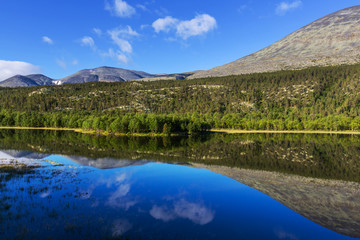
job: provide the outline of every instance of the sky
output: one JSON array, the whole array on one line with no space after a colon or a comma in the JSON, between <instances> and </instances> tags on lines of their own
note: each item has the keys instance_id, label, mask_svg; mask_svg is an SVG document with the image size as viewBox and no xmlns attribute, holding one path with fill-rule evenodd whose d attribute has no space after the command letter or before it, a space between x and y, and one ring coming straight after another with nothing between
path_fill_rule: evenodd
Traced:
<instances>
[{"instance_id":1,"label":"sky","mask_svg":"<svg viewBox=\"0 0 360 240\"><path fill-rule=\"evenodd\" d=\"M167 73L178 73L197 70L205 70L228 63L266 47L315 20L338 10L357 5L360 1L350 0L343 1L335 0L291 0L287 1L277 0L184 0L180 1L158 0L34 0L0 0L0 81L17 74L41 73L55 79L63 78L80 70L108 66L143 71L154 74Z\"/></svg>"}]
</instances>

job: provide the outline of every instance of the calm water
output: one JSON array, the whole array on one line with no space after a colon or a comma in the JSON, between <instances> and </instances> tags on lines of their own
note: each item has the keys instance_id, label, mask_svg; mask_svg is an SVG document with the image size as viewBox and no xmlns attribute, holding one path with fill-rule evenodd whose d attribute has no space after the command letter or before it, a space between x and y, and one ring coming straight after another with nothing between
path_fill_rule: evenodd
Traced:
<instances>
[{"instance_id":1,"label":"calm water","mask_svg":"<svg viewBox=\"0 0 360 240\"><path fill-rule=\"evenodd\" d=\"M272 171L276 167L281 174L285 173L326 180L333 179L342 179L356 183L359 171L359 159L356 151L360 151L360 141L356 137L322 136L315 136L310 139L306 136L295 136L245 135L236 137L230 136L205 136L196 139L182 138L161 139L143 138L136 139L130 138L93 137L69 132L23 131L0 131L0 159L4 162L11 160L33 161L38 166L23 168L5 168L0 170L0 239L161 239L349 239L360 235L355 226L349 230L328 229L334 225L351 225L344 222L335 223L337 216L319 222L302 216L306 211L298 213L267 195L238 181L203 168L194 168L192 164L210 164L216 166ZM337 155L347 158L346 162L328 159ZM357 204L359 199L353 199L355 205L348 211L358 213ZM349 221L358 217L348 214ZM227 159L222 166L223 157ZM297 168L300 164L306 167ZM322 215L323 209L318 210Z\"/></svg>"}]
</instances>

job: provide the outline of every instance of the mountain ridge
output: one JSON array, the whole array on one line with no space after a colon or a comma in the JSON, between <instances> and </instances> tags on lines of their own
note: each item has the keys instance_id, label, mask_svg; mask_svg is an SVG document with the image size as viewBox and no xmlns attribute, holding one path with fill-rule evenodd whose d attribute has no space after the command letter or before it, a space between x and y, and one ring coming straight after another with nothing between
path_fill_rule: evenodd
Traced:
<instances>
[{"instance_id":1,"label":"mountain ridge","mask_svg":"<svg viewBox=\"0 0 360 240\"><path fill-rule=\"evenodd\" d=\"M207 71L203 71L195 74L189 77L191 79L198 78L224 76L268 72L272 72L284 70L294 70L317 66L327 66L349 64L355 64L360 62L360 5L348 8L329 14L309 24L290 34L271 45L256 52L224 65L213 68Z\"/></svg>"},{"instance_id":2,"label":"mountain ridge","mask_svg":"<svg viewBox=\"0 0 360 240\"><path fill-rule=\"evenodd\" d=\"M55 85L68 84L79 83L83 83L97 81L111 82L136 80L144 78L148 79L150 78L157 77L160 75L151 74L141 71L131 70L120 68L111 67L105 66L92 69L84 69L66 77L59 79L53 79L42 74L20 75L16 75L5 80L0 83L0 87L30 87L34 86Z\"/></svg>"}]
</instances>

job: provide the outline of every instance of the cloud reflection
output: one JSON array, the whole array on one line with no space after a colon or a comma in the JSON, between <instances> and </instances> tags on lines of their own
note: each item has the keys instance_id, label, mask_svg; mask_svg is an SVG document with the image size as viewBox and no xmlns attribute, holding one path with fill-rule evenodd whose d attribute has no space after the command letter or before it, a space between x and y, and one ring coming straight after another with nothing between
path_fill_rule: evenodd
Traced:
<instances>
[{"instance_id":1,"label":"cloud reflection","mask_svg":"<svg viewBox=\"0 0 360 240\"><path fill-rule=\"evenodd\" d=\"M117 186L117 189L112 193L110 195L106 203L108 205L115 208L121 208L127 210L131 207L138 203L136 202L138 201L131 199L128 195L131 189L131 185L128 181L129 177L126 173L117 176L111 181L106 182L107 187L109 188L113 186L113 185Z\"/></svg>"},{"instance_id":2,"label":"cloud reflection","mask_svg":"<svg viewBox=\"0 0 360 240\"><path fill-rule=\"evenodd\" d=\"M173 206L170 208L166 206L160 206L154 205L150 211L150 215L156 219L161 220L165 222L179 218L189 219L196 224L203 225L210 223L214 218L214 212L208 208L201 204L197 203L193 203L188 201L182 198L181 200L174 202Z\"/></svg>"},{"instance_id":3,"label":"cloud reflection","mask_svg":"<svg viewBox=\"0 0 360 240\"><path fill-rule=\"evenodd\" d=\"M280 239L293 240L298 240L298 237L297 237L293 234L285 231L281 229L279 229L275 231L275 235Z\"/></svg>"},{"instance_id":4,"label":"cloud reflection","mask_svg":"<svg viewBox=\"0 0 360 240\"><path fill-rule=\"evenodd\" d=\"M124 219L118 219L114 221L112 229L112 233L113 237L116 237L121 236L128 231L132 229L132 225L128 220Z\"/></svg>"}]
</instances>

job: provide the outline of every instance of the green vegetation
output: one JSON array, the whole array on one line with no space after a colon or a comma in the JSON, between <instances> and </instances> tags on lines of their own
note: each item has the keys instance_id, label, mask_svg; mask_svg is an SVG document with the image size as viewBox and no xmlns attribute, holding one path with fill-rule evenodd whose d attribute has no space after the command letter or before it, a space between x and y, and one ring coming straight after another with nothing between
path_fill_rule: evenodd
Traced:
<instances>
[{"instance_id":1,"label":"green vegetation","mask_svg":"<svg viewBox=\"0 0 360 240\"><path fill-rule=\"evenodd\" d=\"M79 128L128 133L164 133L187 132L191 134L214 128L224 128L262 130L327 130L332 131L353 130L360 130L360 65L347 66L319 67L296 71L286 71L191 80L140 82L94 83L24 88L0 88L0 126L57 127Z\"/></svg>"}]
</instances>

